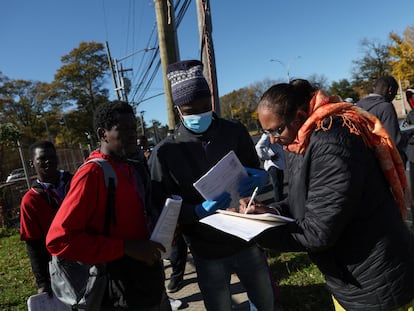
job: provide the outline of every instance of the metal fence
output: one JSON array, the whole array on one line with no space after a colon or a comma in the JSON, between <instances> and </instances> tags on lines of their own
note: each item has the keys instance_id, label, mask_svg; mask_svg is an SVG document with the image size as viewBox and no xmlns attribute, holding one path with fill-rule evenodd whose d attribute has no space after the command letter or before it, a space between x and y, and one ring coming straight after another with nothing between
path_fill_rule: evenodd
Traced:
<instances>
[{"instance_id":1,"label":"metal fence","mask_svg":"<svg viewBox=\"0 0 414 311\"><path fill-rule=\"evenodd\" d=\"M16 179L9 182L4 181L0 183L0 227L19 227L20 209L20 204L23 196L29 188L34 179L36 178L35 173L28 169L27 172L29 176ZM85 158L90 152L77 148L67 148L61 149L57 148L57 153L59 160L59 169L61 169L74 173L78 167L82 164ZM25 165L29 168L28 161L28 152L27 148L23 148L22 152ZM14 159L12 163L18 163L13 166L19 165L22 166L21 161Z\"/></svg>"}]
</instances>

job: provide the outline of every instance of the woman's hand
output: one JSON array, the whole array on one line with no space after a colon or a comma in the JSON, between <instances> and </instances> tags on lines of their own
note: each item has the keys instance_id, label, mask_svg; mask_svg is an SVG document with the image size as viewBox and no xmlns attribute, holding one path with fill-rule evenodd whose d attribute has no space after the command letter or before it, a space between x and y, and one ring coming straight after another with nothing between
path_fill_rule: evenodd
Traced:
<instances>
[{"instance_id":1,"label":"woman's hand","mask_svg":"<svg viewBox=\"0 0 414 311\"><path fill-rule=\"evenodd\" d=\"M257 214L270 213L278 215L280 215L278 211L274 208L270 207L255 200L253 200L253 201L247 209L247 207L250 200L250 197L246 197L239 200L239 205L240 203L239 209L239 213L248 214Z\"/></svg>"},{"instance_id":2,"label":"woman's hand","mask_svg":"<svg viewBox=\"0 0 414 311\"><path fill-rule=\"evenodd\" d=\"M149 265L152 265L160 261L161 257L161 251L164 252L166 251L165 247L160 243L149 240L141 240L137 241L124 241L124 254L137 260L142 261Z\"/></svg>"}]
</instances>

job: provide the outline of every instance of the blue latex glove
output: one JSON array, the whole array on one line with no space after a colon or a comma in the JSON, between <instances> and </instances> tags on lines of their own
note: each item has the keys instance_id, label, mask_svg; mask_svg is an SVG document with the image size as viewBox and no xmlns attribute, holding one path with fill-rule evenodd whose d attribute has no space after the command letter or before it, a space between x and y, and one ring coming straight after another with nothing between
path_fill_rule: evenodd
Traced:
<instances>
[{"instance_id":1,"label":"blue latex glove","mask_svg":"<svg viewBox=\"0 0 414 311\"><path fill-rule=\"evenodd\" d=\"M212 214L218 209L227 209L229 206L231 201L231 197L229 193L225 192L224 192L214 200L209 201L209 200L205 201L201 204L200 204L195 207L195 211L198 217L202 218Z\"/></svg>"},{"instance_id":2,"label":"blue latex glove","mask_svg":"<svg viewBox=\"0 0 414 311\"><path fill-rule=\"evenodd\" d=\"M259 194L264 187L267 183L268 183L269 179L268 173L264 170L245 167L245 169L248 175L249 176L241 180L238 191L239 191L240 197L247 197L251 196L253 191L254 191L255 187L258 187Z\"/></svg>"}]
</instances>

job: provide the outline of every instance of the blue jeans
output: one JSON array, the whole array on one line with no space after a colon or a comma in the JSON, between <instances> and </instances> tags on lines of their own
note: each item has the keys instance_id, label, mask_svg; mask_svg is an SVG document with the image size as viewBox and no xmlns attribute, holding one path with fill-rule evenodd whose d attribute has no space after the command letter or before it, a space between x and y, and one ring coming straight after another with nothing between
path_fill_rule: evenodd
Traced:
<instances>
[{"instance_id":1,"label":"blue jeans","mask_svg":"<svg viewBox=\"0 0 414 311\"><path fill-rule=\"evenodd\" d=\"M250 303L251 310L272 311L274 304L274 299L272 286L266 258L265 253L254 245L231 256L219 259L203 259L193 254L195 264L198 277L198 281L199 285L206 309L213 311L228 311L232 309L232 303L230 287L231 274L236 273L247 293Z\"/></svg>"}]
</instances>

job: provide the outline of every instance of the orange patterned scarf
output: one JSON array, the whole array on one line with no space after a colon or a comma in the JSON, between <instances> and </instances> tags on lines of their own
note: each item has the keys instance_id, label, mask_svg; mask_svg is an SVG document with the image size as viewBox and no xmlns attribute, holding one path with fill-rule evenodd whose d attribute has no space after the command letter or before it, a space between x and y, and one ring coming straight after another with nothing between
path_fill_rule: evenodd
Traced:
<instances>
[{"instance_id":1,"label":"orange patterned scarf","mask_svg":"<svg viewBox=\"0 0 414 311\"><path fill-rule=\"evenodd\" d=\"M338 101L336 97L329 97L321 91L317 91L311 100L308 113L309 117L299 130L296 138L294 142L287 146L287 150L293 152L303 155L309 143L312 132L316 130L329 130L330 126L326 127L323 126L323 121L334 116L341 116L344 121L344 126L348 127L351 133L361 136L366 145L373 149L391 189L394 198L398 205L404 219L407 213L406 204L406 200L410 200L410 195L407 180L405 173L405 168L398 151L394 143L386 130L375 116L352 104Z\"/></svg>"}]
</instances>

